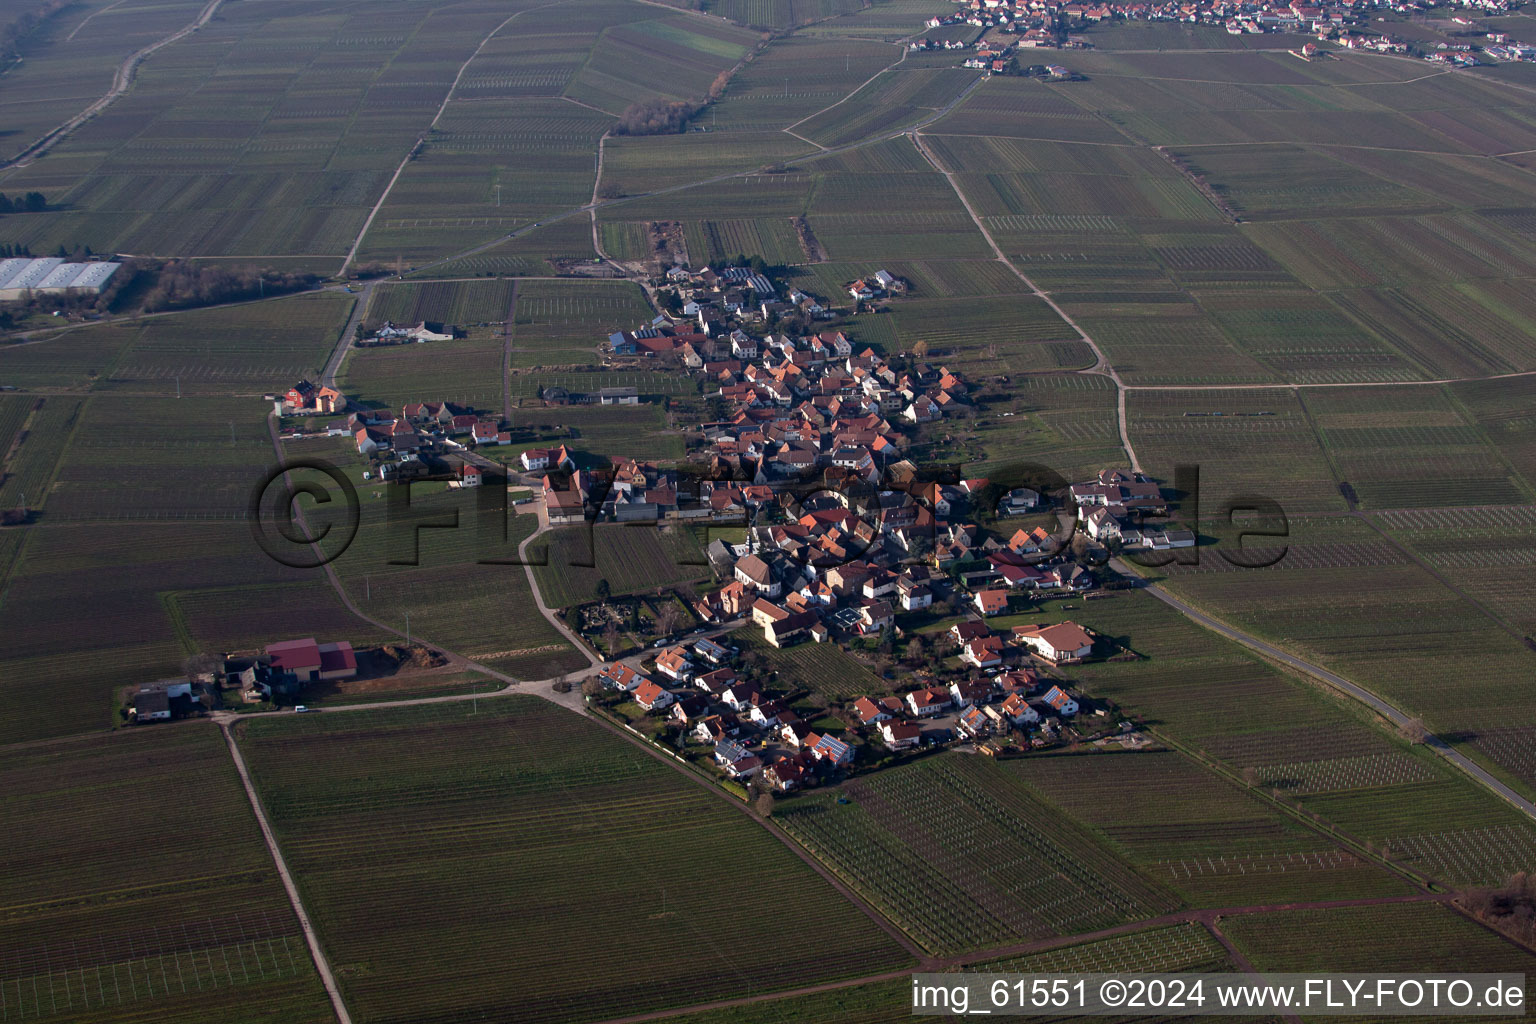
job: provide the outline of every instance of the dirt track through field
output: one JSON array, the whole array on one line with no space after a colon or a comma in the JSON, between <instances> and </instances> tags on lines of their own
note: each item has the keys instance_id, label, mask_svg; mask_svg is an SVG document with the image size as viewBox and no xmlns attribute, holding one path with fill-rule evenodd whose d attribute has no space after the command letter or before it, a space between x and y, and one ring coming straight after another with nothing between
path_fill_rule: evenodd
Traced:
<instances>
[{"instance_id":1,"label":"dirt track through field","mask_svg":"<svg viewBox=\"0 0 1536 1024\"><path fill-rule=\"evenodd\" d=\"M985 964L990 961L1031 955L1173 925L1197 923L1206 927L1234 959L1241 969L1252 969L1251 965L1220 931L1217 924L1222 918L1294 910L1323 910L1396 904L1433 902L1453 906L1450 896L1426 893L1394 897L1295 903L1181 911L1088 933L1053 937L1007 947L982 950L958 956L931 960L918 970L930 972ZM881 972L859 977L754 996L714 1001L691 1006L609 1019L597 1024L634 1024L714 1010L728 1009L845 989L911 977L913 969Z\"/></svg>"},{"instance_id":2,"label":"dirt track through field","mask_svg":"<svg viewBox=\"0 0 1536 1024\"><path fill-rule=\"evenodd\" d=\"M175 32L133 53L117 68L111 88L99 99L67 121L51 130L13 158L0 164L0 170L7 170L25 165L40 156L86 121L98 114L128 90L141 63L159 49L176 42L199 29L211 19L223 0L210 0L194 21Z\"/></svg>"},{"instance_id":3,"label":"dirt track through field","mask_svg":"<svg viewBox=\"0 0 1536 1024\"><path fill-rule=\"evenodd\" d=\"M221 730L265 842L300 926L317 971L340 1024L351 1024L351 1020L316 932L304 907L296 885L276 840L232 731L228 720L218 723Z\"/></svg>"},{"instance_id":4,"label":"dirt track through field","mask_svg":"<svg viewBox=\"0 0 1536 1024\"><path fill-rule=\"evenodd\" d=\"M1133 472L1140 472L1140 465L1128 433L1126 406L1126 386L1095 340L1020 268L1007 257L955 179L953 174L933 153L923 139L922 130L918 128L909 132L913 143L927 162L944 177L978 230L994 253L995 259L1010 271L1038 298L1057 314L1060 319L1073 329L1094 354L1095 362L1092 366L1076 372L1107 377L1114 383L1117 393L1117 417L1121 443Z\"/></svg>"}]
</instances>

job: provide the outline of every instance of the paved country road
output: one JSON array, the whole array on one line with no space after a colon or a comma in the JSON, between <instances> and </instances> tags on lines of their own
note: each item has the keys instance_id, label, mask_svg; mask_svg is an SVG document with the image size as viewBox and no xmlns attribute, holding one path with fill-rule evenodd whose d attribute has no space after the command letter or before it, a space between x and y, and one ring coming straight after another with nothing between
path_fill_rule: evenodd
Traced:
<instances>
[{"instance_id":1,"label":"paved country road","mask_svg":"<svg viewBox=\"0 0 1536 1024\"><path fill-rule=\"evenodd\" d=\"M1395 726L1404 727L1414 718L1370 691L1334 673L1288 653L1269 643L1249 635L1207 615L1155 584L1145 583L1140 587L1198 624L1284 665L1301 671L1341 691L1365 704ZM1536 805L1499 780L1475 762L1437 737L1432 735L1425 743L1484 787L1535 821ZM1138 579L1137 574L1119 560L1112 560L1110 566L1128 577Z\"/></svg>"}]
</instances>

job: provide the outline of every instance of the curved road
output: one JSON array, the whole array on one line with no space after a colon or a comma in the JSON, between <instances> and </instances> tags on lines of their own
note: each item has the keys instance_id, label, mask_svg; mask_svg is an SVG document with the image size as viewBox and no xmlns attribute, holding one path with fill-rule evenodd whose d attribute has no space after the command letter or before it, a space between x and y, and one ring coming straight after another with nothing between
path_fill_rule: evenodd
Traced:
<instances>
[{"instance_id":1,"label":"curved road","mask_svg":"<svg viewBox=\"0 0 1536 1024\"><path fill-rule=\"evenodd\" d=\"M1141 588L1193 621L1268 658L1305 673L1365 704L1382 717L1400 728L1413 721L1413 717L1393 706L1375 694L1335 673L1303 660L1273 645L1234 628L1202 612L1155 584L1143 582ZM1536 821L1536 805L1495 777L1475 762L1432 734L1426 741L1427 745L1474 780L1530 818ZM1133 580L1142 579L1120 560L1112 560L1110 566Z\"/></svg>"},{"instance_id":2,"label":"curved road","mask_svg":"<svg viewBox=\"0 0 1536 1024\"><path fill-rule=\"evenodd\" d=\"M1006 256L950 171L934 155L925 143L920 126L910 130L909 135L918 151L934 169L943 175L979 232L993 251L996 259L1015 275L1034 295L1040 299L1087 344L1095 357L1095 363L1088 368L1074 372L1108 377L1114 383L1117 393L1117 418L1120 438L1133 472L1142 471L1129 437L1126 404L1126 386L1095 340L1047 293Z\"/></svg>"},{"instance_id":3,"label":"curved road","mask_svg":"<svg viewBox=\"0 0 1536 1024\"><path fill-rule=\"evenodd\" d=\"M140 64L156 51L185 37L205 25L211 18L223 0L210 0L194 21L175 32L134 52L116 70L112 87L101 98L67 121L51 130L12 159L0 164L0 171L22 166L46 152L48 148L105 108L127 91Z\"/></svg>"}]
</instances>

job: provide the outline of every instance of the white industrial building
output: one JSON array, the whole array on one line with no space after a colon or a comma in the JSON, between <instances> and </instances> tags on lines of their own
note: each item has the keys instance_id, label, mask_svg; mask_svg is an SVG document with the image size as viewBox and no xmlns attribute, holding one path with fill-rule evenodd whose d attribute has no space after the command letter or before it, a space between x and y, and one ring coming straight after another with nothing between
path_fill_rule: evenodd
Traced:
<instances>
[{"instance_id":1,"label":"white industrial building","mask_svg":"<svg viewBox=\"0 0 1536 1024\"><path fill-rule=\"evenodd\" d=\"M122 264L115 262L67 262L58 258L11 258L0 261L0 301L22 300L29 294L56 295L79 294L98 294Z\"/></svg>"}]
</instances>

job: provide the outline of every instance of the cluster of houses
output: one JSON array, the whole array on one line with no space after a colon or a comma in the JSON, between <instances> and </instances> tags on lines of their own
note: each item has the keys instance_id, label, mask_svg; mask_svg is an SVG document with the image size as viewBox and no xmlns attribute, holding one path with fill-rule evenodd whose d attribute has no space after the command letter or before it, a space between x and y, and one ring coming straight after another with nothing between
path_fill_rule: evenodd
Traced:
<instances>
[{"instance_id":1,"label":"cluster of houses","mask_svg":"<svg viewBox=\"0 0 1536 1024\"><path fill-rule=\"evenodd\" d=\"M742 782L757 777L774 790L791 791L852 765L859 745L846 732L817 731L778 695L741 676L733 665L738 651L721 640L704 638L670 647L656 654L652 677L619 661L605 666L597 677L604 687L628 698L645 713L666 716L694 742L712 745L714 761L726 776ZM978 669L945 684L932 679L900 695L855 698L845 709L849 728L864 741L898 753L933 739L978 739L1020 731L1032 734L1031 745L1042 746L1057 738L1060 727L1080 711L1078 700L1060 682L1040 675L1028 661L1028 654L1057 666L1085 659L1095 646L1092 633L1073 622L1015 627L1009 635L998 635L982 621L969 620L953 625L947 635L963 649L962 659Z\"/></svg>"},{"instance_id":2,"label":"cluster of houses","mask_svg":"<svg viewBox=\"0 0 1536 1024\"><path fill-rule=\"evenodd\" d=\"M354 678L358 671L356 654L349 641L321 642L312 637L269 644L262 653L252 656L228 656L224 659L222 673L225 685L239 691L243 700L250 702L273 699L278 696L294 696L310 685L319 682Z\"/></svg>"},{"instance_id":3,"label":"cluster of houses","mask_svg":"<svg viewBox=\"0 0 1536 1024\"><path fill-rule=\"evenodd\" d=\"M1482 48L1483 54L1496 61L1507 62L1536 61L1536 47L1511 39L1506 32L1492 32L1487 34L1488 41Z\"/></svg>"},{"instance_id":4,"label":"cluster of houses","mask_svg":"<svg viewBox=\"0 0 1536 1024\"><path fill-rule=\"evenodd\" d=\"M616 356L679 357L692 369L701 369L706 362L751 359L741 351L748 344L742 327L794 314L806 322L835 319L836 313L814 296L792 286L782 291L763 274L747 267L703 268L697 272L677 265L667 272L664 286L675 295L678 316L658 316L635 329L615 332L607 338L607 350ZM856 302L867 302L905 292L905 282L882 268L869 277L848 283L845 291Z\"/></svg>"},{"instance_id":5,"label":"cluster of houses","mask_svg":"<svg viewBox=\"0 0 1536 1024\"><path fill-rule=\"evenodd\" d=\"M694 612L706 621L725 621L749 615L771 646L784 647L798 642L878 636L893 627L897 612L918 612L942 601L952 613L968 608L984 618L1005 614L1018 596L1084 590L1096 584L1091 571L1069 557L1069 544L1041 526L1021 527L983 538L979 526L962 518L990 489L986 479L971 479L952 486L931 483L854 495L838 490L821 491L799 504L799 517L751 527L743 544L710 543L710 563L727 583L695 601ZM1156 484L1107 470L1101 480L1125 480L1126 494L1103 489L1100 496L1134 504L1102 506L1122 516L1134 543L1155 542L1157 547L1193 545L1193 534L1136 527L1140 516L1161 510ZM1027 488L1014 488L997 502L1000 513L1040 507L1040 495ZM1089 485L1080 485L1083 502L1091 500Z\"/></svg>"},{"instance_id":6,"label":"cluster of houses","mask_svg":"<svg viewBox=\"0 0 1536 1024\"><path fill-rule=\"evenodd\" d=\"M274 403L274 411L281 417L334 415L347 409L348 401L337 389L327 386L318 386L306 380L301 380L281 395L271 396Z\"/></svg>"},{"instance_id":7,"label":"cluster of houses","mask_svg":"<svg viewBox=\"0 0 1536 1024\"><path fill-rule=\"evenodd\" d=\"M450 473L460 487L478 486L484 477L481 468L464 457L469 447L510 446L513 434L502 427L498 417L481 414L471 408L447 402L409 402L397 412L389 408L352 410L345 419L328 423L323 430L324 436L350 436L359 452L379 463L378 472L383 479L436 476L441 472ZM302 436L293 431L284 431L287 437Z\"/></svg>"},{"instance_id":8,"label":"cluster of houses","mask_svg":"<svg viewBox=\"0 0 1536 1024\"><path fill-rule=\"evenodd\" d=\"M855 751L851 743L829 732L816 730L785 702L783 697L741 677L733 665L738 650L717 640L702 638L689 645L678 645L662 651L655 657L655 680L620 662L605 666L596 678L609 690L625 695L647 713L664 715L688 733L692 741L711 745L715 762L727 777L743 782L757 778L781 792L801 788L852 763Z\"/></svg>"},{"instance_id":9,"label":"cluster of houses","mask_svg":"<svg viewBox=\"0 0 1536 1024\"><path fill-rule=\"evenodd\" d=\"M1083 37L1069 35L1069 29L1115 20L1157 21L1220 26L1235 35L1274 32L1335 37L1356 26L1366 30L1374 17L1384 10L1409 15L1444 6L1499 14L1519 6L1515 0L1315 0L1306 4L1296 0L1106 0L1090 4L1076 0L959 0L955 14L930 18L924 25L932 30L961 25L985 29L985 35L975 44L977 53L965 65L1001 71L1009 54L1016 48L1075 47L1090 45ZM1388 48L1401 45L1367 31L1363 48L1399 52ZM923 39L908 45L917 50L966 48L954 42Z\"/></svg>"},{"instance_id":10,"label":"cluster of houses","mask_svg":"<svg viewBox=\"0 0 1536 1024\"><path fill-rule=\"evenodd\" d=\"M563 446L551 449L539 448L526 450L519 458L526 472L544 472L542 487L548 521L555 526L596 520L624 523L653 522L665 518L700 518L712 515L708 499L710 485L690 493L679 493L677 471L631 458L611 458L606 468L577 468L569 450Z\"/></svg>"},{"instance_id":11,"label":"cluster of houses","mask_svg":"<svg viewBox=\"0 0 1536 1024\"><path fill-rule=\"evenodd\" d=\"M1107 546L1113 543L1126 550L1165 550L1194 547L1198 539L1192 531L1147 525L1145 518L1166 515L1168 508L1157 484L1140 474L1130 474L1117 470L1103 470L1094 481L1072 485L1070 491L1083 531L1093 539Z\"/></svg>"},{"instance_id":12,"label":"cluster of houses","mask_svg":"<svg viewBox=\"0 0 1536 1024\"><path fill-rule=\"evenodd\" d=\"M254 702L299 694L304 688L320 681L354 678L359 670L353 646L346 641L320 643L313 637L269 644L262 653L246 656L225 655L217 673L191 678L166 679L142 685L129 697L128 714L131 721L140 724L182 717L204 708L202 684L220 680L224 686L238 690L243 701Z\"/></svg>"},{"instance_id":13,"label":"cluster of houses","mask_svg":"<svg viewBox=\"0 0 1536 1024\"><path fill-rule=\"evenodd\" d=\"M897 696L857 698L848 708L866 736L897 752L918 746L924 740L924 724L943 718L953 723L953 732L963 739L977 740L1018 731L1040 733L1031 739L1032 746L1046 745L1056 736L1061 723L1077 715L1081 705L1060 683L1044 679L1030 667L998 670L991 674L958 678L945 685L936 681Z\"/></svg>"},{"instance_id":14,"label":"cluster of houses","mask_svg":"<svg viewBox=\"0 0 1536 1024\"><path fill-rule=\"evenodd\" d=\"M462 457L468 447L506 446L512 443L512 433L502 427L499 417L478 413L469 407L447 402L407 402L397 414L392 408L350 410L344 419L328 422L315 436L351 436L359 453L380 462L379 473L385 479L437 474L439 469L452 475L459 486L478 486L484 477L480 467ZM348 401L337 389L302 381L273 399L280 416L330 416L349 409ZM286 426L281 435L288 440L309 436L296 426ZM439 456L456 455L438 466Z\"/></svg>"},{"instance_id":15,"label":"cluster of houses","mask_svg":"<svg viewBox=\"0 0 1536 1024\"><path fill-rule=\"evenodd\" d=\"M412 326L398 325L387 320L367 341L359 341L360 346L380 346L447 341L453 340L454 334L434 330L424 321Z\"/></svg>"},{"instance_id":16,"label":"cluster of houses","mask_svg":"<svg viewBox=\"0 0 1536 1024\"><path fill-rule=\"evenodd\" d=\"M831 470L873 484L887 467L901 460L904 439L892 422L913 428L936 421L967 403L968 386L958 372L917 362L896 370L869 346L856 350L842 330L831 330L808 336L770 335L760 340L737 330L726 338L692 343L684 354L684 365L705 377L706 392L724 404L724 418L703 425L710 475L761 483Z\"/></svg>"}]
</instances>

